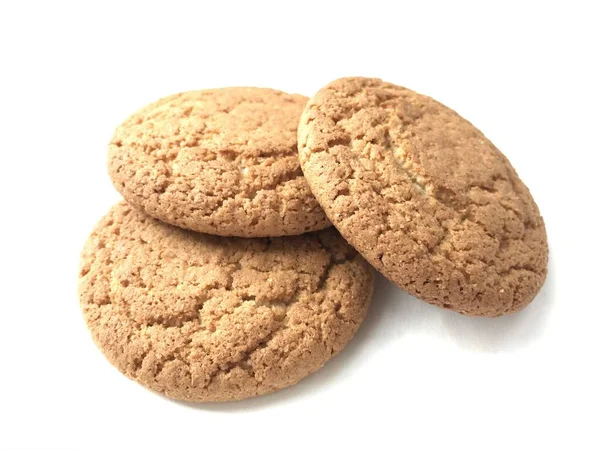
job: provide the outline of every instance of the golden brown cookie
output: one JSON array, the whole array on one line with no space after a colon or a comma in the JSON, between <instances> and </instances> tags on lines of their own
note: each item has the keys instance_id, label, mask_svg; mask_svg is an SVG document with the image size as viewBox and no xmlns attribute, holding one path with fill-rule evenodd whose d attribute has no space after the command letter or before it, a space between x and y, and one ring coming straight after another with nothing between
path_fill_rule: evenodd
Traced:
<instances>
[{"instance_id":1,"label":"golden brown cookie","mask_svg":"<svg viewBox=\"0 0 600 450\"><path fill-rule=\"evenodd\" d=\"M331 82L310 100L301 119L298 142L302 168L312 190L332 222L346 239L377 269L408 292L432 304L470 315L496 316L516 311L527 305L540 289L546 276L548 251L545 227L534 200L507 159L479 130L452 110L430 98L377 79L347 78Z\"/></svg>"},{"instance_id":2,"label":"golden brown cookie","mask_svg":"<svg viewBox=\"0 0 600 450\"><path fill-rule=\"evenodd\" d=\"M262 88L224 88L182 93L165 98L144 108L131 116L117 129L109 145L109 172L114 184L128 202L142 209L150 215L168 223L192 230L223 236L259 237L296 235L329 227L329 222L310 191L301 171L297 154L297 123L307 101L305 97Z\"/></svg>"},{"instance_id":3,"label":"golden brown cookie","mask_svg":"<svg viewBox=\"0 0 600 450\"><path fill-rule=\"evenodd\" d=\"M224 238L197 233L170 226L143 214L125 203L119 203L103 218L91 235L83 251L80 273L80 300L84 315L95 342L113 365L126 375L147 387L173 398L194 401L220 401L241 399L263 394L292 385L319 368L346 345L358 328L365 316L373 288L373 269L332 229L300 236L265 239Z\"/></svg>"}]
</instances>

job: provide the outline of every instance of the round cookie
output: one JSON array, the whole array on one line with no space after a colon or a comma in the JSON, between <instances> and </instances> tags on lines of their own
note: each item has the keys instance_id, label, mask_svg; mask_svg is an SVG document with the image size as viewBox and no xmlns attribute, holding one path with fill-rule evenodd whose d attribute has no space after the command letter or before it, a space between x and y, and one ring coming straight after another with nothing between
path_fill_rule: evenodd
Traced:
<instances>
[{"instance_id":1,"label":"round cookie","mask_svg":"<svg viewBox=\"0 0 600 450\"><path fill-rule=\"evenodd\" d=\"M520 310L532 300L543 284L547 272L548 250L544 224L534 200L507 159L479 130L452 110L430 98L377 79L347 78L331 82L310 100L301 118L298 141L301 165L309 185L334 226L379 271L413 295L435 305L469 315L496 316Z\"/></svg>"},{"instance_id":2,"label":"round cookie","mask_svg":"<svg viewBox=\"0 0 600 450\"><path fill-rule=\"evenodd\" d=\"M263 237L294 235L325 228L331 225L310 191L301 171L297 154L297 123L308 98L263 88L224 88L210 90L186 92L164 98L138 111L118 127L109 145L108 162L109 172L115 186L129 203L144 210L148 214L165 222L188 229L222 236Z\"/></svg>"},{"instance_id":3,"label":"round cookie","mask_svg":"<svg viewBox=\"0 0 600 450\"><path fill-rule=\"evenodd\" d=\"M123 202L115 206L100 222L89 238L82 253L79 288L82 310L94 340L110 362L126 375L147 387L173 398L192 401L217 401L236 400L263 394L294 384L321 366L343 348L357 330L365 316L373 289L373 270L356 251L345 242L333 228L301 236L266 239L225 238L191 232L165 224L140 212Z\"/></svg>"}]
</instances>

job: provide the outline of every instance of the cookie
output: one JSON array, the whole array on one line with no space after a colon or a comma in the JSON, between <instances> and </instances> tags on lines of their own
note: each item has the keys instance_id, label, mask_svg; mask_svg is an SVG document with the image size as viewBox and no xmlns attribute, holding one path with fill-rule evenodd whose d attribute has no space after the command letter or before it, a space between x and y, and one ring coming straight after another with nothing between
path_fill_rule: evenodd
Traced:
<instances>
[{"instance_id":1,"label":"cookie","mask_svg":"<svg viewBox=\"0 0 600 450\"><path fill-rule=\"evenodd\" d=\"M297 154L297 123L308 98L269 89L255 88L224 88L182 93L165 98L138 111L118 127L109 145L108 159L109 173L116 188L130 204L140 208L148 214L165 222L188 229L222 236L265 237L296 235L329 227L329 222L310 191L301 171Z\"/></svg>"},{"instance_id":2,"label":"cookie","mask_svg":"<svg viewBox=\"0 0 600 450\"><path fill-rule=\"evenodd\" d=\"M373 270L339 235L333 228L300 236L265 239L226 238L191 232L165 224L122 203L117 205L101 220L85 245L81 261L79 290L82 309L93 339L111 363L126 375L147 387L176 399L195 401L215 401L236 400L263 394L292 385L320 367L343 348L357 330L366 313L373 289Z\"/></svg>"},{"instance_id":3,"label":"cookie","mask_svg":"<svg viewBox=\"0 0 600 450\"><path fill-rule=\"evenodd\" d=\"M301 166L314 194L336 228L374 267L411 294L432 304L468 315L497 316L519 310L530 303L543 284L547 272L548 249L544 222L530 193L506 158L479 130L452 110L430 98L377 79L347 78L331 82L310 100L301 118L298 142Z\"/></svg>"}]
</instances>

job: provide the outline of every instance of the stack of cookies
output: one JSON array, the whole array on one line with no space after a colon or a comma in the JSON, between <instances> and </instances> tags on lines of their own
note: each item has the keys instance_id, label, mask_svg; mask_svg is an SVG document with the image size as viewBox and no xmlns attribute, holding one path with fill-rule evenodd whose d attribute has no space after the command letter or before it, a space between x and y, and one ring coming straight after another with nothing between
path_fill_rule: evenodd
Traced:
<instances>
[{"instance_id":1,"label":"stack of cookies","mask_svg":"<svg viewBox=\"0 0 600 450\"><path fill-rule=\"evenodd\" d=\"M115 205L96 227L83 250L80 277L80 296L83 312L96 344L120 371L149 388L173 398L195 401L235 400L268 393L293 384L319 368L348 343L364 319L373 291L373 267L411 294L427 302L468 315L497 316L520 310L534 298L545 279L548 257L545 227L535 202L509 162L483 134L455 112L428 97L377 79L349 78L333 81L311 98L261 88L228 88L182 93L159 100L134 114L116 130L109 147L109 173L126 201Z\"/></svg>"}]
</instances>

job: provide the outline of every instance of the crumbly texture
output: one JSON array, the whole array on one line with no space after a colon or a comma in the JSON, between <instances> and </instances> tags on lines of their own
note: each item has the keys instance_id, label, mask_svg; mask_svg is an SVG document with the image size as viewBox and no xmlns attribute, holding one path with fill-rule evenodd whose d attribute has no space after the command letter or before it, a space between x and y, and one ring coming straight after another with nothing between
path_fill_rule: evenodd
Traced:
<instances>
[{"instance_id":1,"label":"crumbly texture","mask_svg":"<svg viewBox=\"0 0 600 450\"><path fill-rule=\"evenodd\" d=\"M507 159L479 130L452 110L430 98L377 79L348 78L335 81L321 90L309 102L301 119L298 142L302 168L312 190L332 222L345 238L377 269L408 292L432 304L469 315L496 316L520 310L532 300L543 284L547 272L548 251L545 227L534 200Z\"/></svg>"},{"instance_id":2,"label":"crumbly texture","mask_svg":"<svg viewBox=\"0 0 600 450\"><path fill-rule=\"evenodd\" d=\"M293 384L317 369L344 347L356 331L365 316L373 289L372 267L332 229L300 236L265 239L224 238L191 232L167 225L121 203L116 206L103 218L89 238L82 254L79 289L82 309L93 339L112 364L126 375L147 387L173 398L192 401L221 401L241 399L270 392Z\"/></svg>"},{"instance_id":3,"label":"crumbly texture","mask_svg":"<svg viewBox=\"0 0 600 450\"><path fill-rule=\"evenodd\" d=\"M148 214L165 222L188 229L223 236L260 237L295 235L325 228L331 225L310 191L300 168L297 152L297 125L307 98L269 89L255 88L225 88L181 93L163 99L146 107L129 117L116 131L109 145L109 172L115 186L128 202L142 209Z\"/></svg>"}]
</instances>

